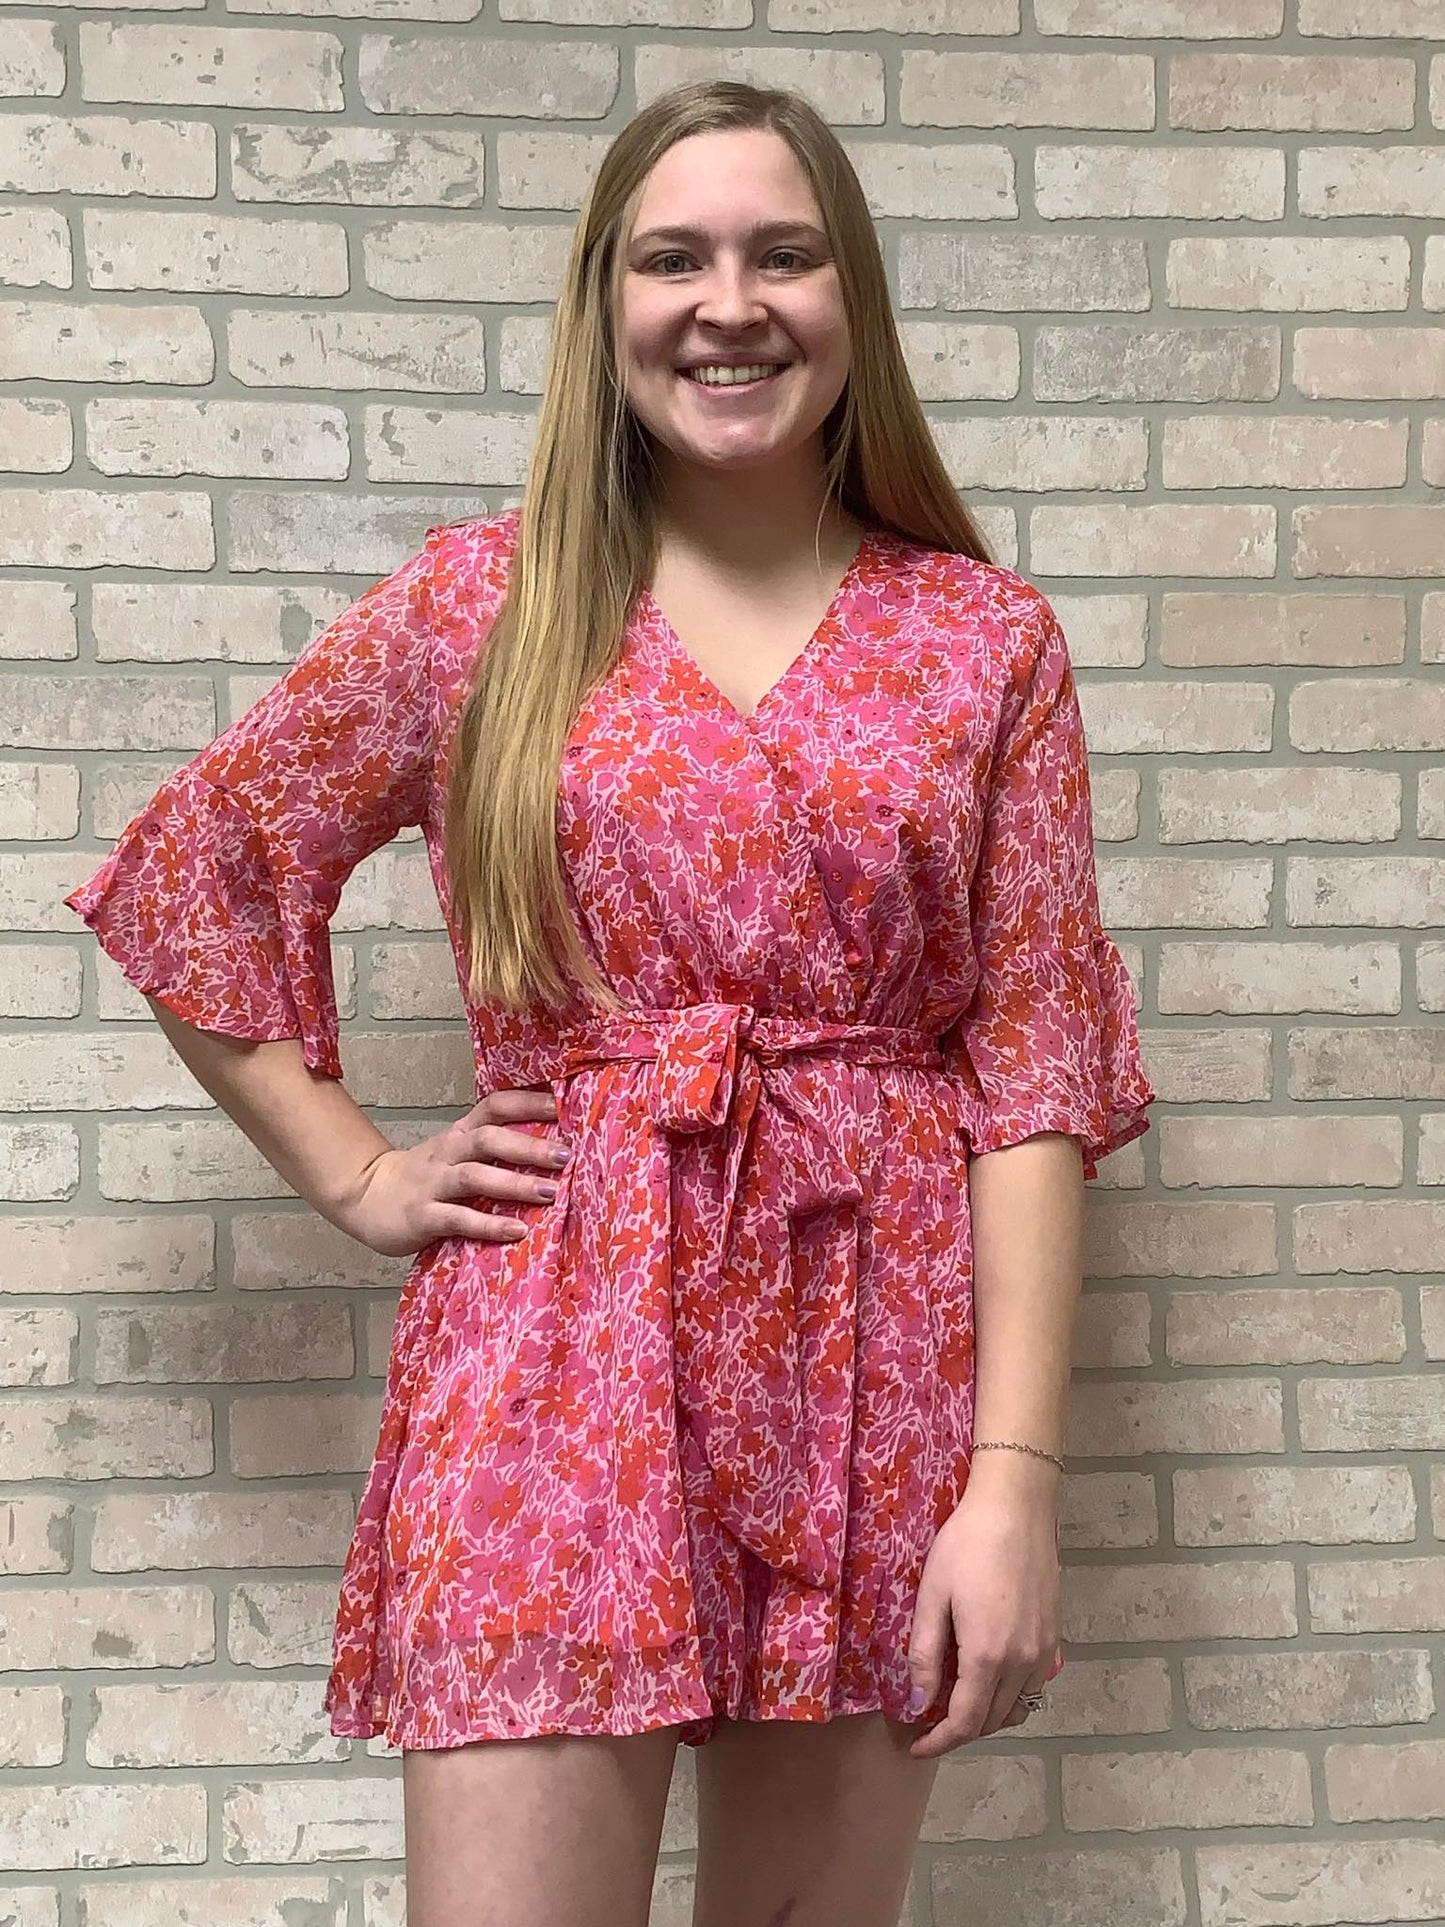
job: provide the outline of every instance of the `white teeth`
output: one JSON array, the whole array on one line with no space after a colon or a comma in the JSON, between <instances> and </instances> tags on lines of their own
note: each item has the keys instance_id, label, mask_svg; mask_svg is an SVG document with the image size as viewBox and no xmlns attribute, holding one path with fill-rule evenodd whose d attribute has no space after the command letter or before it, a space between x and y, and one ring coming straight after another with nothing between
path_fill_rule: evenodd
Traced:
<instances>
[{"instance_id":1,"label":"white teeth","mask_svg":"<svg viewBox=\"0 0 1445 1927\"><path fill-rule=\"evenodd\" d=\"M683 371L685 378L699 382L703 385L731 385L761 379L779 371L783 364L756 364L746 367L735 367L723 365L708 365Z\"/></svg>"}]
</instances>

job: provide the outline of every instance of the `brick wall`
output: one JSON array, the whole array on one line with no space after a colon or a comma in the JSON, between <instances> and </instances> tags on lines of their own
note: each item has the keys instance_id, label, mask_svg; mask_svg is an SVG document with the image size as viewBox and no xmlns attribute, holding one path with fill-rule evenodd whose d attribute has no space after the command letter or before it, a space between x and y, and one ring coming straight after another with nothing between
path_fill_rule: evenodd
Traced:
<instances>
[{"instance_id":1,"label":"brick wall","mask_svg":"<svg viewBox=\"0 0 1445 1927\"><path fill-rule=\"evenodd\" d=\"M1029 1726L946 1759L916 1861L911 1927L1292 1927L1445 1919L1445 1723L1437 1706L1445 1619L1445 1101L1445 591L1435 585L1445 540L1445 0L593 0L386 0L271 0L15 6L0 4L0 649L10 660L0 777L0 1074L7 1209L0 1266L0 1762L0 1916L22 1927L148 1927L179 1912L225 1926L398 1927L403 1915L400 1768L385 1744L331 1740L319 1709L338 1569L373 1440L399 1275L306 1211L184 1071L135 995L60 902L160 781L251 702L322 625L417 546L427 524L506 506L523 481L549 312L585 181L633 107L676 81L722 71L805 91L845 139L879 222L910 364L945 458L1000 556L1045 587L1069 630L1091 740L1104 914L1140 983L1156 1129L1105 1164L1093 1191L1064 1507L1068 1667ZM354 874L334 925L348 1085L399 1143L424 1137L470 1102L471 1056L420 840L410 831ZM657 1927L687 1921L692 1756L680 1755L657 1882Z\"/></svg>"}]
</instances>

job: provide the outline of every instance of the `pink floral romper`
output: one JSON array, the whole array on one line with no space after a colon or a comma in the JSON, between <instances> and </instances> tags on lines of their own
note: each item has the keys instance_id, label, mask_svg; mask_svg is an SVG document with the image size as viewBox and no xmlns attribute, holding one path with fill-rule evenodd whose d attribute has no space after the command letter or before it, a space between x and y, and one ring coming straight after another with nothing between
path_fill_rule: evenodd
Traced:
<instances>
[{"instance_id":1,"label":"pink floral romper","mask_svg":"<svg viewBox=\"0 0 1445 1927\"><path fill-rule=\"evenodd\" d=\"M1149 1128L1132 985L1098 912L1085 744L1066 641L1049 601L1018 574L873 527L805 649L746 718L701 671L644 589L634 603L617 664L584 701L562 759L556 818L570 907L591 956L626 1008L522 1014L466 999L479 1096L500 1088L551 1088L560 1117L519 1128L576 1145L555 1202L509 1206L529 1227L515 1243L443 1237L416 1254L401 1292L375 1450L344 1572L325 1704L333 1732L420 1749L547 1733L632 1733L675 1723L698 1745L716 1717L813 1721L879 1708L907 1718L909 1630L924 1558L968 1480L975 1392L968 1159L1043 1131L1075 1134L1090 1178L1099 1159ZM328 923L350 871L404 826L420 825L462 982L466 980L442 867L443 768L468 673L505 587L518 510L429 529L423 549L329 624L263 698L161 786L90 879L65 898L128 978L194 1024L241 1039L299 1038L314 1073L341 1076Z\"/></svg>"}]
</instances>

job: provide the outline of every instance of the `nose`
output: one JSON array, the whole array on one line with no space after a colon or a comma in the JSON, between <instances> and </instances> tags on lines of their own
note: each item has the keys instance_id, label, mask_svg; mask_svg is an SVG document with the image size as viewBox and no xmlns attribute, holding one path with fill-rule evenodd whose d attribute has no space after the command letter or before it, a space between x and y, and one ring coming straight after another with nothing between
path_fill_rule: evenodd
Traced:
<instances>
[{"instance_id":1,"label":"nose","mask_svg":"<svg viewBox=\"0 0 1445 1927\"><path fill-rule=\"evenodd\" d=\"M746 266L721 263L713 266L705 278L696 305L698 316L722 326L738 328L765 317L766 309L755 287L751 271Z\"/></svg>"}]
</instances>

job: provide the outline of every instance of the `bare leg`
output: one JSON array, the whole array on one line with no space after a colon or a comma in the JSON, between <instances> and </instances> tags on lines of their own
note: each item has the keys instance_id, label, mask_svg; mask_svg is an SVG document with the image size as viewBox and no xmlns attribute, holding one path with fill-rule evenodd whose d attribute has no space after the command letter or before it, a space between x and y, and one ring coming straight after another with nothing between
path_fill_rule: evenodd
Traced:
<instances>
[{"instance_id":1,"label":"bare leg","mask_svg":"<svg viewBox=\"0 0 1445 1927\"><path fill-rule=\"evenodd\" d=\"M911 1861L939 1761L912 1758L907 1750L921 1728L893 1721L880 1712L839 1717L828 1723L719 1721L710 1740L697 1750L699 1845L693 1927L896 1927L907 1888Z\"/></svg>"},{"instance_id":2,"label":"bare leg","mask_svg":"<svg viewBox=\"0 0 1445 1927\"><path fill-rule=\"evenodd\" d=\"M403 1771L408 1927L615 1927L646 1927L656 1861L680 1728L673 1726L634 1736L550 1736L474 1743L457 1748L403 1751Z\"/></svg>"}]
</instances>

